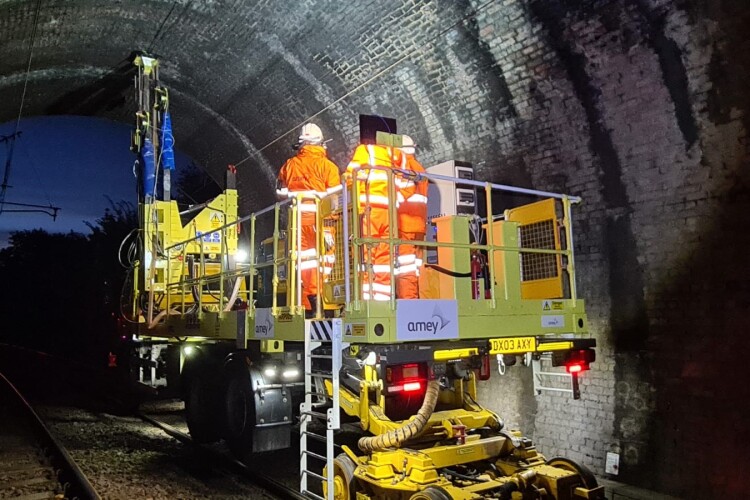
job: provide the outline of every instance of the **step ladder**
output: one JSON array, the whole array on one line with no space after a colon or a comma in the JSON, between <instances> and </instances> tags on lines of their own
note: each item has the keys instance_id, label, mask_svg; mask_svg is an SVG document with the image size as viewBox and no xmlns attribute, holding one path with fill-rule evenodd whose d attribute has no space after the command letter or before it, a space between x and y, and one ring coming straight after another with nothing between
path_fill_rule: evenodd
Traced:
<instances>
[{"instance_id":1,"label":"step ladder","mask_svg":"<svg viewBox=\"0 0 750 500\"><path fill-rule=\"evenodd\" d=\"M340 428L339 386L339 377L342 361L342 320L337 318L321 320L305 320L305 358L304 362L305 382L305 395L300 411L300 492L310 498L321 500L332 499L334 495L334 432ZM315 441L324 443L326 448L325 456L310 450L310 444ZM331 371L322 370L313 366L315 360L330 360ZM310 484L322 485L325 480L327 487L322 496L311 490ZM313 354L314 350L321 346L330 348L330 354ZM333 389L331 399L327 395L325 389L325 380L330 380ZM323 413L322 409L329 401L331 406ZM322 473L325 465L327 472L326 477ZM325 433L318 431L325 426ZM309 484L308 479L313 479Z\"/></svg>"},{"instance_id":2,"label":"step ladder","mask_svg":"<svg viewBox=\"0 0 750 500\"><path fill-rule=\"evenodd\" d=\"M576 400L580 398L580 391L579 382L577 374L572 374L568 373L562 368L553 368L550 354L545 353L536 359L531 359L535 395L540 396L544 391L551 392L571 393Z\"/></svg>"}]
</instances>

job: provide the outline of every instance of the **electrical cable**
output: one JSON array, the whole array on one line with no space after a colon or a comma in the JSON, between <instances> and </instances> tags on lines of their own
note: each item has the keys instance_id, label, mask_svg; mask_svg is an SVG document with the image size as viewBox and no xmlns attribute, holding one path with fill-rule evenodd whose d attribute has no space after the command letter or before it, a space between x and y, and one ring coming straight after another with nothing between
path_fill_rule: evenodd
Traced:
<instances>
[{"instance_id":1,"label":"electrical cable","mask_svg":"<svg viewBox=\"0 0 750 500\"><path fill-rule=\"evenodd\" d=\"M25 98L27 91L28 83L33 56L34 43L38 25L39 15L41 7L41 0L37 0L31 38L29 46L29 50L23 88L22 92L21 101L13 135L11 136L9 150L6 159L2 185L0 185L0 214L2 214L11 170L12 160L16 140L25 102Z\"/></svg>"},{"instance_id":2,"label":"electrical cable","mask_svg":"<svg viewBox=\"0 0 750 500\"><path fill-rule=\"evenodd\" d=\"M414 63L427 54L425 48L433 46L434 42L467 20L475 16L482 10L497 0L488 0L454 23L441 31L416 48L412 51L405 54L378 72L318 111L266 144L238 162L232 164L238 166L260 153L291 133L297 130L306 123L320 115L347 98L381 77L406 60L416 55L413 60Z\"/></svg>"},{"instance_id":3,"label":"electrical cable","mask_svg":"<svg viewBox=\"0 0 750 500\"><path fill-rule=\"evenodd\" d=\"M453 277L460 278L468 278L472 277L472 272L466 273L461 273L451 270L442 267L435 264L425 264L425 268L426 267L433 269L443 274L446 274Z\"/></svg>"},{"instance_id":4,"label":"electrical cable","mask_svg":"<svg viewBox=\"0 0 750 500\"><path fill-rule=\"evenodd\" d=\"M174 1L169 11L160 24L151 42L148 47L146 53L150 53L165 24L172 14L178 3L177 1Z\"/></svg>"},{"instance_id":5,"label":"electrical cable","mask_svg":"<svg viewBox=\"0 0 750 500\"><path fill-rule=\"evenodd\" d=\"M448 468L444 468L441 472L461 480L480 483L489 481L488 479L470 476L465 474L459 473Z\"/></svg>"}]
</instances>

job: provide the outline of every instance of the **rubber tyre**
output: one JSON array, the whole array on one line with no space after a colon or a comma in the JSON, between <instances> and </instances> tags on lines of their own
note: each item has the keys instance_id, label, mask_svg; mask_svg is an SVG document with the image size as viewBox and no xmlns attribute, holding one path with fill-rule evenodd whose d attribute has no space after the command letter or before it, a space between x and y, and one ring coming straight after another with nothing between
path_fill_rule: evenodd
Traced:
<instances>
[{"instance_id":1,"label":"rubber tyre","mask_svg":"<svg viewBox=\"0 0 750 500\"><path fill-rule=\"evenodd\" d=\"M546 462L547 465L559 468L571 472L577 473L581 479L584 487L590 489L598 487L598 483L592 471L586 467L572 460L562 457L553 457Z\"/></svg>"},{"instance_id":2,"label":"rubber tyre","mask_svg":"<svg viewBox=\"0 0 750 500\"><path fill-rule=\"evenodd\" d=\"M210 376L207 370L199 370L190 381L185 401L186 419L190 434L197 443L210 443L218 441L221 433L220 429L221 421L219 417L218 388L216 383L212 383L205 377Z\"/></svg>"},{"instance_id":3,"label":"rubber tyre","mask_svg":"<svg viewBox=\"0 0 750 500\"><path fill-rule=\"evenodd\" d=\"M253 432L255 424L255 398L251 388L251 384L247 371L241 371L232 375L228 382L225 395L225 413L226 417L225 428L225 439L229 448L235 457L243 459L252 452L253 440Z\"/></svg>"},{"instance_id":4,"label":"rubber tyre","mask_svg":"<svg viewBox=\"0 0 750 500\"><path fill-rule=\"evenodd\" d=\"M452 500L452 497L440 487L431 486L421 491L414 494L410 497L410 500Z\"/></svg>"}]
</instances>

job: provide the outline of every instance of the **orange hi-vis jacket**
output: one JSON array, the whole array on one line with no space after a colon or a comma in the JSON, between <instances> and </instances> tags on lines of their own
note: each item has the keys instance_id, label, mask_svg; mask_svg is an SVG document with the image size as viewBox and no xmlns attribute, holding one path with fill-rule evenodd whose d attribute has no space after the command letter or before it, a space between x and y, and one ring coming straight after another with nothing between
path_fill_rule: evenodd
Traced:
<instances>
[{"instance_id":1,"label":"orange hi-vis jacket","mask_svg":"<svg viewBox=\"0 0 750 500\"><path fill-rule=\"evenodd\" d=\"M289 159L282 167L278 176L280 187L276 193L283 197L292 197L300 193L308 194L311 198L302 200L300 207L301 217L300 237L301 241L300 255L301 259L300 267L303 298L303 306L308 310L312 310L311 296L315 296L319 293L318 272L321 264L317 250L316 207L314 196L323 196L341 189L341 181L338 167L327 158L325 148L317 145L303 145L295 156ZM323 261L323 273L326 277L332 272L334 257L332 250L320 256ZM333 241L333 228L325 228L326 235Z\"/></svg>"},{"instance_id":2,"label":"orange hi-vis jacket","mask_svg":"<svg viewBox=\"0 0 750 500\"><path fill-rule=\"evenodd\" d=\"M400 231L410 233L424 233L426 229L427 215L427 203L428 181L425 179L417 181L412 174L420 174L426 171L412 154L402 154L401 170L406 172L407 176L397 176L396 181L398 189L398 225Z\"/></svg>"},{"instance_id":3,"label":"orange hi-vis jacket","mask_svg":"<svg viewBox=\"0 0 750 500\"><path fill-rule=\"evenodd\" d=\"M402 152L398 149L380 145L363 145L357 147L347 169L357 181L360 195L360 208L367 206L385 208L398 201L389 199L388 184L388 175L386 171L381 169L362 169L355 173L353 169L367 165L393 168L398 169L402 162Z\"/></svg>"},{"instance_id":4,"label":"orange hi-vis jacket","mask_svg":"<svg viewBox=\"0 0 750 500\"><path fill-rule=\"evenodd\" d=\"M327 158L326 150L323 146L313 145L304 145L299 150L297 154L286 162L280 170L278 178L282 187L276 192L282 196L292 196L297 193L308 193L312 195L316 194L322 196L340 189L341 180L338 167L332 161ZM315 201L304 201L300 211L315 211Z\"/></svg>"}]
</instances>

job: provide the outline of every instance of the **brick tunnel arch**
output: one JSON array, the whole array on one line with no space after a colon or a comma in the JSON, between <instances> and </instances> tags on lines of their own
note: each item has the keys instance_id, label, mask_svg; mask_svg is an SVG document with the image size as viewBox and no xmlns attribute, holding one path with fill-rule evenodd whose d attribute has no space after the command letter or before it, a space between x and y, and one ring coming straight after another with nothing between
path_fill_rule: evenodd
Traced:
<instances>
[{"instance_id":1,"label":"brick tunnel arch","mask_svg":"<svg viewBox=\"0 0 750 500\"><path fill-rule=\"evenodd\" d=\"M330 139L331 156L342 166L357 140L357 114L378 113L398 118L401 129L419 138L423 158L429 162L457 156L479 162L480 152L492 144L497 127L513 133L512 121L518 116L502 68L483 39L472 3L388 2L373 12L355 7L334 10L335 2L289 8L268 4L259 7L225 6L210 2L145 2L135 5L121 4L104 8L84 2L69 5L44 6L39 13L38 33L24 114L85 114L131 122L133 109L130 60L136 51L147 51L161 58L161 78L172 93L176 135L184 150L219 179L226 164L250 157L240 172L240 185L262 178L269 189L243 192L242 205L248 209L271 201L270 190L275 171L289 154L293 134L258 152L296 124L327 107L317 119ZM4 6L0 24L8 38L0 44L6 56L0 64L0 87L7 96L21 96L29 35L33 27L36 2L10 1ZM13 118L18 100L9 99L0 104L0 121ZM334 28L338 32L336 44L327 33Z\"/></svg>"},{"instance_id":2,"label":"brick tunnel arch","mask_svg":"<svg viewBox=\"0 0 750 500\"><path fill-rule=\"evenodd\" d=\"M576 219L580 294L587 298L592 329L599 338L598 362L583 384L583 400L573 403L554 396L518 396L529 389L529 380L519 376L485 393L494 405L531 434L547 455L565 454L603 473L605 452L621 453L621 478L680 495L738 493L738 484L720 470L727 456L741 458L744 450L707 448L692 425L711 427L733 404L706 405L705 389L692 378L721 369L722 360L689 361L700 354L700 335L690 334L697 321L683 322L672 308L683 307L699 319L721 314L728 326L743 316L750 270L719 264L699 292L672 287L676 275L682 281L689 266L712 260L699 251L704 238L733 240L736 230L748 227L748 99L744 84L750 71L749 15L742 2L675 0L623 0L389 1L344 5L333 0L282 5L267 0L248 7L242 2L139 1L98 4L82 0L42 6L24 116L47 114L91 114L130 123L134 108L127 61L134 50L148 50L162 59L162 79L172 93L177 146L219 178L226 165L250 157L240 168L239 183L243 211L269 203L275 170L290 153L293 134L273 142L296 124L326 108L316 120L331 139L330 156L342 167L357 140L357 114L374 113L397 117L401 129L417 139L420 159L427 165L447 159L472 160L480 178L581 195L586 200ZM0 1L0 123L16 117L36 3L27 0ZM746 349L747 341L728 328L719 332L735 352ZM709 304L700 297L726 294L723 281L736 283L733 300ZM705 223L722 212L737 214L733 228ZM695 410L695 421L673 415ZM670 345L685 341L678 357ZM652 420L669 432L648 429ZM699 328L711 329L708 318Z\"/></svg>"}]
</instances>

